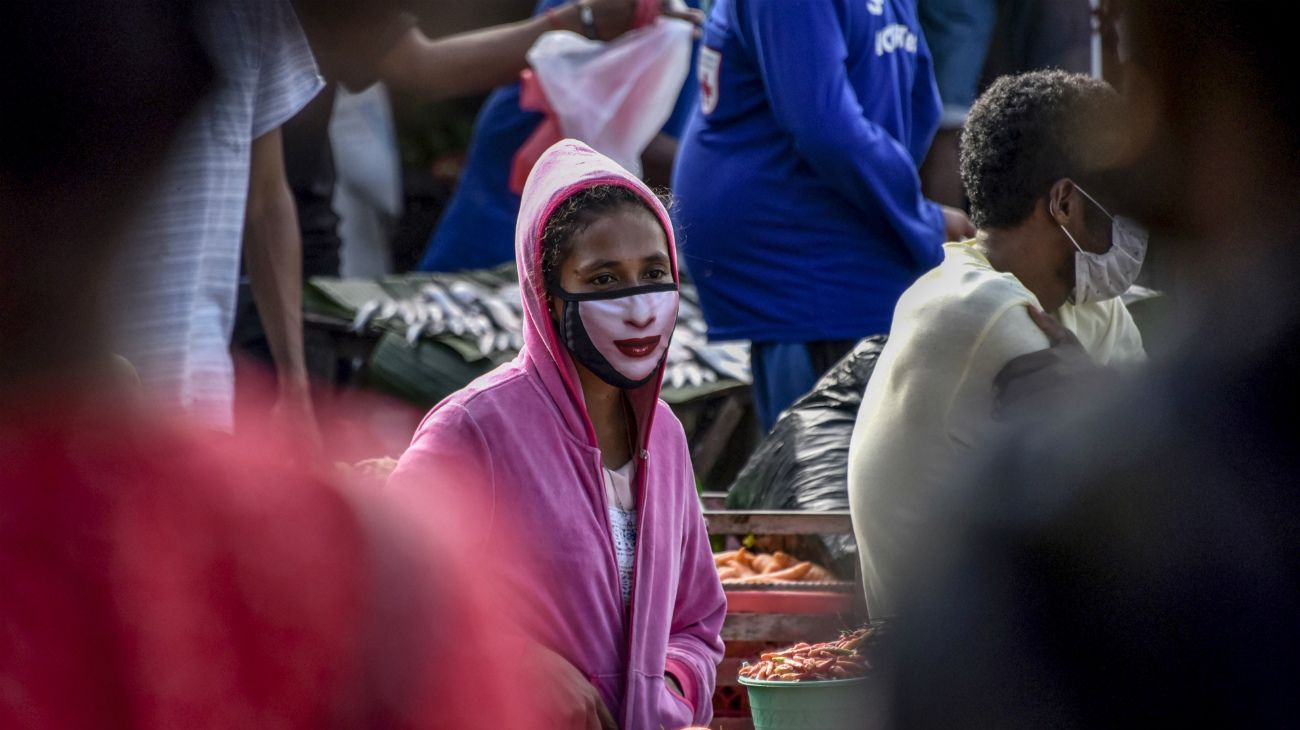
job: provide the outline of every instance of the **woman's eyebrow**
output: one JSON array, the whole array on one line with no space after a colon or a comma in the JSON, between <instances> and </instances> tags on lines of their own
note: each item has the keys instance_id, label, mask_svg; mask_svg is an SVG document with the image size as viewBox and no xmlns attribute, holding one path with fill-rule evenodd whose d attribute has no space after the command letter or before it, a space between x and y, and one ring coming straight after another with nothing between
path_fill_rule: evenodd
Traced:
<instances>
[{"instance_id":1,"label":"woman's eyebrow","mask_svg":"<svg viewBox=\"0 0 1300 730\"><path fill-rule=\"evenodd\" d=\"M620 265L620 261L609 259L603 259L583 263L577 267L578 272L589 271L610 268L614 268Z\"/></svg>"},{"instance_id":2,"label":"woman's eyebrow","mask_svg":"<svg viewBox=\"0 0 1300 730\"><path fill-rule=\"evenodd\" d=\"M606 259L599 259L588 262L582 262L576 267L576 271L581 272L595 271L596 270L616 268L625 264L624 260ZM655 263L668 264L669 258L665 253L659 252L647 256L642 259L642 263Z\"/></svg>"}]
</instances>

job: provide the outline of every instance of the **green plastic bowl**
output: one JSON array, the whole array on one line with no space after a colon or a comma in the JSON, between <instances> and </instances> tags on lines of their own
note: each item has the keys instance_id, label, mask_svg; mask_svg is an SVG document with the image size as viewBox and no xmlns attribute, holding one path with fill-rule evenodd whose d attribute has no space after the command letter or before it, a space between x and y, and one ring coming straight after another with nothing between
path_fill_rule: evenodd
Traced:
<instances>
[{"instance_id":1,"label":"green plastic bowl","mask_svg":"<svg viewBox=\"0 0 1300 730\"><path fill-rule=\"evenodd\" d=\"M741 677L738 682L747 687L751 711L755 730L845 730L862 728L868 715L868 677L831 680L816 680L799 682L756 680Z\"/></svg>"}]
</instances>

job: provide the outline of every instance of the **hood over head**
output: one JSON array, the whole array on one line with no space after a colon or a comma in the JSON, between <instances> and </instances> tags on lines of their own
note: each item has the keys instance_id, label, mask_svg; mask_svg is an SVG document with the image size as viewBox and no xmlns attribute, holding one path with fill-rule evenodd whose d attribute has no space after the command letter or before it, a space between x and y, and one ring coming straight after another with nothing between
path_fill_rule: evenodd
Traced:
<instances>
[{"instance_id":1,"label":"hood over head","mask_svg":"<svg viewBox=\"0 0 1300 730\"><path fill-rule=\"evenodd\" d=\"M679 281L674 231L668 211L646 184L610 159L577 140L567 139L554 144L539 158L524 187L516 230L516 254L524 316L524 347L521 354L538 372L547 390L575 435L596 446L595 433L588 417L576 368L558 333L551 317L543 271L542 236L549 218L564 201L583 190L604 185L623 186L634 192L654 213L665 232L674 283ZM643 449L661 388L664 368L663 364L646 385L627 392L637 418L639 438Z\"/></svg>"}]
</instances>

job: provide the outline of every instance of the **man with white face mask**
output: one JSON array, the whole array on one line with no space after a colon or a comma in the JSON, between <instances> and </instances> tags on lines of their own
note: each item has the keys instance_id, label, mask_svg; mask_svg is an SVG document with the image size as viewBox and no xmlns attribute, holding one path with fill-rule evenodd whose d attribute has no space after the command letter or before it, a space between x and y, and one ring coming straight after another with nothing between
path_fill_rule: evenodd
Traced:
<instances>
[{"instance_id":1,"label":"man with white face mask","mask_svg":"<svg viewBox=\"0 0 1300 730\"><path fill-rule=\"evenodd\" d=\"M1141 336L1119 297L1134 282L1146 252L1146 235L1136 223L1111 214L1080 181L1088 175L1082 153L1096 144L1084 131L1096 128L1117 107L1118 97L1108 85L1084 76L1051 71L1001 78L975 103L962 139L961 170L979 233L973 241L946 244L944 261L905 292L895 311L890 337L864 395L849 453L849 493L871 615L890 616L897 586L916 550L918 518L933 500L942 499L942 487L973 464L998 429L998 376L1010 362L1038 351L1086 352L1086 367L1076 358L1061 358L1090 376L1096 365L1120 365L1145 359ZM1080 347L1050 348L1061 343Z\"/></svg>"}]
</instances>

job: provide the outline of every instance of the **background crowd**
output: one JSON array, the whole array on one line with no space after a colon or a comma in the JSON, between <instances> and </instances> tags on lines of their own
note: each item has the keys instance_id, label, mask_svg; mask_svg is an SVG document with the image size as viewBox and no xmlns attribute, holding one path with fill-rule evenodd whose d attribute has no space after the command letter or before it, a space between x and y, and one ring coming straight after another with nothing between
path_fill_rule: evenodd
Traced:
<instances>
[{"instance_id":1,"label":"background crowd","mask_svg":"<svg viewBox=\"0 0 1300 730\"><path fill-rule=\"evenodd\" d=\"M590 318L622 296L599 276L567 280L595 250L644 297L695 288L711 340L748 342L754 411L764 433L867 337L888 335L842 457L872 614L905 616L890 663L889 716L896 727L1165 725L1175 721L1284 726L1295 716L1300 657L1294 383L1297 268L1287 204L1300 178L1295 97L1285 82L1286 25L1257 8L1213 0L1108 3L927 0L717 0L706 5L618 0L541 1L529 17L448 35L434 27L454 5L393 0L141 0L9 3L0 12L0 261L0 725L8 727L648 727L705 722L724 600L708 565L686 435L659 398L667 336L652 371L630 379ZM418 269L446 273L516 264L523 292L525 342L516 361L432 411L388 487L324 469L341 438L316 411L331 383L312 383L302 292L310 276L383 275L418 259ZM621 166L583 145L526 157L555 112L530 106L529 49L550 30L608 43L668 22L695 24L689 75L640 159ZM368 173L343 161L399 158L386 92L407 112L424 102L485 95L452 193L418 256L403 255L394 204L349 195L342 181ZM1151 230L1171 312L1150 361L1118 295L1078 272L1138 239L1134 219ZM563 528L572 549L491 544L487 532L544 535L574 513L566 496L523 491L544 474L607 506L652 487L658 501L630 500L629 554L579 556L621 518ZM992 361L960 338L998 332L1001 313L962 327L935 314L998 295L1032 305ZM565 596L610 583L582 606L517 599L567 560L603 571ZM596 626L636 625L642 639L568 655L537 649L536 621L574 645ZM584 186L633 194L643 228L608 190L573 208L571 231L552 218ZM378 156L347 154L349 119ZM883 484L923 485L900 508ZM978 275L1019 289L964 293ZM247 355L269 359L273 371L236 368ZM648 576L620 584L634 557ZM235 397L257 379L266 398ZM672 191L667 208L647 185Z\"/></svg>"}]
</instances>

